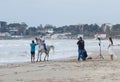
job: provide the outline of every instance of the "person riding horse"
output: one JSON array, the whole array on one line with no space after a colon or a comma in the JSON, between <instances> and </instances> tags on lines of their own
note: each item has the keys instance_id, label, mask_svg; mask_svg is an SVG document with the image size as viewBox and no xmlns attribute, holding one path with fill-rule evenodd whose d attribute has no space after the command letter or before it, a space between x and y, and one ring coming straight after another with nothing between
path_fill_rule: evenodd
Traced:
<instances>
[{"instance_id":1,"label":"person riding horse","mask_svg":"<svg viewBox=\"0 0 120 82\"><path fill-rule=\"evenodd\" d=\"M44 48L46 53L48 53L48 51L46 47L45 38L41 35L40 34L40 39L39 39Z\"/></svg>"},{"instance_id":2,"label":"person riding horse","mask_svg":"<svg viewBox=\"0 0 120 82\"><path fill-rule=\"evenodd\" d=\"M45 38L42 36L40 37L41 43L44 47L46 54L47 52L48 51L46 47Z\"/></svg>"},{"instance_id":3,"label":"person riding horse","mask_svg":"<svg viewBox=\"0 0 120 82\"><path fill-rule=\"evenodd\" d=\"M45 61L47 57L47 61L48 61L49 53L52 48L54 52L54 46L52 45L47 45L47 47L44 41L46 41L41 37L39 40L37 37L35 38L37 45L38 43L38 49L37 62L38 60L41 61L41 56L44 52L46 54L44 58ZM46 48L46 49L45 50L45 48ZM46 52L46 50L47 50L47 51Z\"/></svg>"}]
</instances>

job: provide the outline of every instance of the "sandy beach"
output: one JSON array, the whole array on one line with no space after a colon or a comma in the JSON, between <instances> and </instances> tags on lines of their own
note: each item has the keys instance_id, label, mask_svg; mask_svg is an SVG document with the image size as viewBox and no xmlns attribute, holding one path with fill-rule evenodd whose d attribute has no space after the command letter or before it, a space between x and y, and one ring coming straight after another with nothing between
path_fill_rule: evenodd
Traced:
<instances>
[{"instance_id":1,"label":"sandy beach","mask_svg":"<svg viewBox=\"0 0 120 82\"><path fill-rule=\"evenodd\" d=\"M119 57L120 58L117 54L118 58L112 61L109 60L109 56L107 52L106 51L102 52L104 59L95 58L93 55L93 59L85 60L87 61L81 61L79 62L76 60L77 58L78 57L74 57L61 60L54 60L44 62L30 63L30 62L19 64L12 64L1 66L0 67L0 82L120 82L120 67L119 63L120 63ZM94 54L98 54L98 52L93 52ZM118 50L117 51L118 54L120 51Z\"/></svg>"}]
</instances>

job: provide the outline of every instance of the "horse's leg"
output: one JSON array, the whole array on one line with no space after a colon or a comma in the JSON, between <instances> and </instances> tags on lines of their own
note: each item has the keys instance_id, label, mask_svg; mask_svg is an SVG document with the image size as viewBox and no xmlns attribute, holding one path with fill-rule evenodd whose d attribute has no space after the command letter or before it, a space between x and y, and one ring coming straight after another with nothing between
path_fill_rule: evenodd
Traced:
<instances>
[{"instance_id":1,"label":"horse's leg","mask_svg":"<svg viewBox=\"0 0 120 82\"><path fill-rule=\"evenodd\" d=\"M48 50L47 57L47 62L49 57L49 52Z\"/></svg>"},{"instance_id":2,"label":"horse's leg","mask_svg":"<svg viewBox=\"0 0 120 82\"><path fill-rule=\"evenodd\" d=\"M47 62L49 57L49 51L48 53L44 53L46 54L44 58L44 62L46 59L47 56Z\"/></svg>"},{"instance_id":3,"label":"horse's leg","mask_svg":"<svg viewBox=\"0 0 120 82\"><path fill-rule=\"evenodd\" d=\"M45 53L44 62L46 59L47 53Z\"/></svg>"},{"instance_id":4,"label":"horse's leg","mask_svg":"<svg viewBox=\"0 0 120 82\"><path fill-rule=\"evenodd\" d=\"M40 60L38 61L42 61L41 60L42 51L40 54Z\"/></svg>"},{"instance_id":5,"label":"horse's leg","mask_svg":"<svg viewBox=\"0 0 120 82\"><path fill-rule=\"evenodd\" d=\"M37 61L35 62L38 62L39 57L39 53L40 53L38 50Z\"/></svg>"},{"instance_id":6,"label":"horse's leg","mask_svg":"<svg viewBox=\"0 0 120 82\"><path fill-rule=\"evenodd\" d=\"M47 62L49 57L49 52L47 55Z\"/></svg>"}]
</instances>

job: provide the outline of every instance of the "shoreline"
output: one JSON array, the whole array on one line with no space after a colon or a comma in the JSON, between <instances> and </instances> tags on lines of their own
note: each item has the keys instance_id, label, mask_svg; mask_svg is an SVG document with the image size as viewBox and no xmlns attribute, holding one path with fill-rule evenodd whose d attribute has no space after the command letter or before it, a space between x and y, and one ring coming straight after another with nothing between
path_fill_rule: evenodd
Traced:
<instances>
[{"instance_id":1,"label":"shoreline","mask_svg":"<svg viewBox=\"0 0 120 82\"><path fill-rule=\"evenodd\" d=\"M57 58L55 59L53 58L53 59L49 59L49 61L48 61L49 62L49 61L63 61L66 60L66 61L77 60L77 53L76 53L76 56L75 55L70 55L70 56L62 57L62 58ZM8 62L1 63L0 66L7 66L7 65L25 64L25 63L31 63L30 59L26 61L20 61L18 62L18 61L17 62L10 62L9 64ZM100 58L97 58L99 56L99 51L91 51L91 52L89 52L90 54L88 54L88 57L92 57L92 59L95 59L95 60ZM108 51L106 51L106 50L102 51L102 53L101 53L103 57L105 57L105 59L107 59L108 60L109 55L108 55ZM117 49L116 52L119 53L119 50ZM43 60L41 62L48 62ZM35 59L35 63L37 63ZM88 52L87 52L88 53ZM97 54L97 55L96 55Z\"/></svg>"},{"instance_id":2,"label":"shoreline","mask_svg":"<svg viewBox=\"0 0 120 82\"><path fill-rule=\"evenodd\" d=\"M21 64L9 64L4 66L0 66L0 82L120 82L120 68L119 64L120 60L119 61L120 56L118 55L117 54L118 58L112 61L110 61L109 56L107 52L108 51L103 51L102 54L105 59L97 59L95 54L98 54L98 51L94 51L92 55L93 59L89 59L85 61L77 61L77 56L71 57L61 60L54 60L38 62L35 63L25 62ZM120 53L120 51L116 49L117 53Z\"/></svg>"}]
</instances>

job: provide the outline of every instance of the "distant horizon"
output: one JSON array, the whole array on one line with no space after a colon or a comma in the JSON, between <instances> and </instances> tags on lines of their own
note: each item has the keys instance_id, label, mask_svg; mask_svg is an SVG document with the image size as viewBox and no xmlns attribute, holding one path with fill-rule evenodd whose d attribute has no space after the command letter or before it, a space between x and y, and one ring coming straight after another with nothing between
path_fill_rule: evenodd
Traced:
<instances>
[{"instance_id":1,"label":"distant horizon","mask_svg":"<svg viewBox=\"0 0 120 82\"><path fill-rule=\"evenodd\" d=\"M30 26L35 26L35 27L40 25L40 24L44 25L48 24L53 25L57 27L63 26L66 25L86 24L95 24L95 23L99 24L108 23L115 24L119 24L120 22L120 10L119 12L120 4L120 0L83 0L43 0L45 1L41 0L0 0L0 12L1 10L0 16L0 20L6 21L9 23L19 23L24 22Z\"/></svg>"},{"instance_id":2,"label":"distant horizon","mask_svg":"<svg viewBox=\"0 0 120 82\"><path fill-rule=\"evenodd\" d=\"M112 23L77 23L75 24L68 24L59 26L53 25L54 24L49 24L50 25L58 27L66 26L67 25L67 26L72 25L79 25L86 24L90 25L91 24L95 24L100 25L105 24L116 25ZM9 22L1 20L0 21L1 22L7 22L7 24L16 23L21 23L23 22ZM31 25L31 26L25 22L24 23L25 23L30 27L36 27L41 25L41 24L37 25L38 26ZM46 24L44 24L44 25L42 24L42 26L48 25ZM116 24L120 24L120 23L116 23Z\"/></svg>"}]
</instances>

